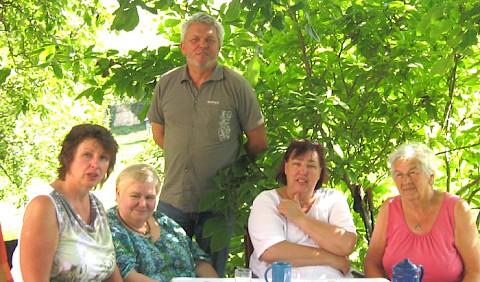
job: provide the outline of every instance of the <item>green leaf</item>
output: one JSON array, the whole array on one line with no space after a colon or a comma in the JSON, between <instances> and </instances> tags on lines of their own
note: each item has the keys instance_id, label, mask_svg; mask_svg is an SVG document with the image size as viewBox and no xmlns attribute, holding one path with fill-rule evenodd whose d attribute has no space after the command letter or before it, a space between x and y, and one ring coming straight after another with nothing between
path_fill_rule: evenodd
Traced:
<instances>
[{"instance_id":1,"label":"green leaf","mask_svg":"<svg viewBox=\"0 0 480 282\"><path fill-rule=\"evenodd\" d=\"M389 9L393 9L395 10L400 8L404 8L405 4L404 2L400 1L390 1L392 2L388 2L388 7Z\"/></svg>"},{"instance_id":2,"label":"green leaf","mask_svg":"<svg viewBox=\"0 0 480 282\"><path fill-rule=\"evenodd\" d=\"M285 24L284 17L282 15L276 14L271 23L273 27L281 31L282 30L285 28Z\"/></svg>"},{"instance_id":3,"label":"green leaf","mask_svg":"<svg viewBox=\"0 0 480 282\"><path fill-rule=\"evenodd\" d=\"M122 7L128 5L128 3L131 1L127 0L117 0L118 4L119 2L120 7Z\"/></svg>"},{"instance_id":4,"label":"green leaf","mask_svg":"<svg viewBox=\"0 0 480 282\"><path fill-rule=\"evenodd\" d=\"M164 23L165 27L175 27L177 26L182 22L178 19L170 19L172 18L165 20Z\"/></svg>"},{"instance_id":5,"label":"green leaf","mask_svg":"<svg viewBox=\"0 0 480 282\"><path fill-rule=\"evenodd\" d=\"M211 192L201 198L200 200L199 207L200 211L206 211L211 210L214 206L216 200L218 200L218 194L213 192Z\"/></svg>"},{"instance_id":6,"label":"green leaf","mask_svg":"<svg viewBox=\"0 0 480 282\"><path fill-rule=\"evenodd\" d=\"M226 227L225 228L216 230L213 235L212 237L212 241L211 248L213 252L217 252L223 249L229 245L231 240L230 233Z\"/></svg>"},{"instance_id":7,"label":"green leaf","mask_svg":"<svg viewBox=\"0 0 480 282\"><path fill-rule=\"evenodd\" d=\"M113 56L119 54L119 52L120 51L116 50L109 49L108 51L107 49L107 54L105 55L109 56Z\"/></svg>"},{"instance_id":8,"label":"green leaf","mask_svg":"<svg viewBox=\"0 0 480 282\"><path fill-rule=\"evenodd\" d=\"M453 49L455 49L460 46L459 45L461 42L463 38L463 33L462 35L461 29L457 28L453 28L455 29L449 34L449 36L446 40L447 45Z\"/></svg>"},{"instance_id":9,"label":"green leaf","mask_svg":"<svg viewBox=\"0 0 480 282\"><path fill-rule=\"evenodd\" d=\"M432 38L436 38L440 37L445 33L452 29L455 23L451 20L450 19L448 20L444 20L436 22L433 24L430 32L430 37Z\"/></svg>"},{"instance_id":10,"label":"green leaf","mask_svg":"<svg viewBox=\"0 0 480 282\"><path fill-rule=\"evenodd\" d=\"M224 221L223 219L217 218L212 218L207 220L205 226L203 230L203 235L207 237L208 237L212 236L215 231L216 228L217 230L218 225L223 225Z\"/></svg>"},{"instance_id":11,"label":"green leaf","mask_svg":"<svg viewBox=\"0 0 480 282\"><path fill-rule=\"evenodd\" d=\"M55 45L48 45L44 46L38 57L40 62L42 63L50 61L53 56L54 56L55 52Z\"/></svg>"},{"instance_id":12,"label":"green leaf","mask_svg":"<svg viewBox=\"0 0 480 282\"><path fill-rule=\"evenodd\" d=\"M256 5L252 7L252 8L248 13L247 18L245 22L245 28L249 28L253 21L255 20L258 9L259 9L257 5Z\"/></svg>"},{"instance_id":13,"label":"green leaf","mask_svg":"<svg viewBox=\"0 0 480 282\"><path fill-rule=\"evenodd\" d=\"M423 16L421 20L417 25L416 30L420 33L422 34L426 32L428 27L430 23L430 17L424 16Z\"/></svg>"},{"instance_id":14,"label":"green leaf","mask_svg":"<svg viewBox=\"0 0 480 282\"><path fill-rule=\"evenodd\" d=\"M126 31L131 31L135 29L139 22L139 17L138 13L137 8L138 7L134 6L132 7L126 11L125 16L127 19L127 21L123 29Z\"/></svg>"},{"instance_id":15,"label":"green leaf","mask_svg":"<svg viewBox=\"0 0 480 282\"><path fill-rule=\"evenodd\" d=\"M258 83L260 75L260 71L261 67L259 58L256 54L250 61L247 65L245 76L245 77L253 87Z\"/></svg>"},{"instance_id":16,"label":"green leaf","mask_svg":"<svg viewBox=\"0 0 480 282\"><path fill-rule=\"evenodd\" d=\"M92 97L95 103L98 103L96 104L101 105L103 101L104 92L103 91L101 88L96 88L92 95Z\"/></svg>"},{"instance_id":17,"label":"green leaf","mask_svg":"<svg viewBox=\"0 0 480 282\"><path fill-rule=\"evenodd\" d=\"M55 75L58 79L62 79L63 77L63 73L62 68L58 65L60 64L54 63L52 65L53 71Z\"/></svg>"},{"instance_id":18,"label":"green leaf","mask_svg":"<svg viewBox=\"0 0 480 282\"><path fill-rule=\"evenodd\" d=\"M435 61L436 62L432 65L431 72L432 75L439 74L443 74L451 67L453 60L453 56L448 56L445 58L441 58Z\"/></svg>"},{"instance_id":19,"label":"green leaf","mask_svg":"<svg viewBox=\"0 0 480 282\"><path fill-rule=\"evenodd\" d=\"M306 4L304 1L300 1L300 2L294 5L289 8L290 11L298 11L304 8Z\"/></svg>"},{"instance_id":20,"label":"green leaf","mask_svg":"<svg viewBox=\"0 0 480 282\"><path fill-rule=\"evenodd\" d=\"M244 39L238 38L240 39L234 39L233 42L234 42L236 46L243 47L249 47L254 46L257 44L253 41Z\"/></svg>"},{"instance_id":21,"label":"green leaf","mask_svg":"<svg viewBox=\"0 0 480 282\"><path fill-rule=\"evenodd\" d=\"M230 242L230 232L228 232L229 229L226 222L224 218L210 218L205 224L202 235L205 237L211 237L211 247L212 251L219 251L226 247Z\"/></svg>"},{"instance_id":22,"label":"green leaf","mask_svg":"<svg viewBox=\"0 0 480 282\"><path fill-rule=\"evenodd\" d=\"M11 73L11 69L9 68L3 68L1 69L0 70L0 84L3 84Z\"/></svg>"},{"instance_id":23,"label":"green leaf","mask_svg":"<svg viewBox=\"0 0 480 282\"><path fill-rule=\"evenodd\" d=\"M429 9L427 14L431 21L434 21L441 17L443 15L445 8L446 7L442 5L438 5L434 7L433 7L430 9Z\"/></svg>"},{"instance_id":24,"label":"green leaf","mask_svg":"<svg viewBox=\"0 0 480 282\"><path fill-rule=\"evenodd\" d=\"M120 30L131 31L135 29L139 22L139 17L138 13L137 8L134 4L135 3L130 3L128 6L123 9L121 7L117 9L114 13L115 17L111 28L114 30Z\"/></svg>"},{"instance_id":25,"label":"green leaf","mask_svg":"<svg viewBox=\"0 0 480 282\"><path fill-rule=\"evenodd\" d=\"M228 8L226 12L225 17L226 18L230 21L234 21L239 18L238 17L240 13L241 9L241 5L239 0L234 0L229 3Z\"/></svg>"},{"instance_id":26,"label":"green leaf","mask_svg":"<svg viewBox=\"0 0 480 282\"><path fill-rule=\"evenodd\" d=\"M315 41L320 42L320 39L314 27L310 24L306 24L305 29L306 27L307 34L315 40Z\"/></svg>"},{"instance_id":27,"label":"green leaf","mask_svg":"<svg viewBox=\"0 0 480 282\"><path fill-rule=\"evenodd\" d=\"M75 99L77 100L81 98L82 97L91 97L95 91L96 89L96 87L91 87L87 89L80 93Z\"/></svg>"},{"instance_id":28,"label":"green leaf","mask_svg":"<svg viewBox=\"0 0 480 282\"><path fill-rule=\"evenodd\" d=\"M478 42L477 35L477 31L474 29L468 29L464 34L462 38L462 43L461 41L460 46L461 50L464 50L468 48L477 44Z\"/></svg>"},{"instance_id":29,"label":"green leaf","mask_svg":"<svg viewBox=\"0 0 480 282\"><path fill-rule=\"evenodd\" d=\"M246 165L242 163L237 161L238 162L234 162L234 164L232 166L232 172L234 177L240 177L244 175L246 171Z\"/></svg>"}]
</instances>

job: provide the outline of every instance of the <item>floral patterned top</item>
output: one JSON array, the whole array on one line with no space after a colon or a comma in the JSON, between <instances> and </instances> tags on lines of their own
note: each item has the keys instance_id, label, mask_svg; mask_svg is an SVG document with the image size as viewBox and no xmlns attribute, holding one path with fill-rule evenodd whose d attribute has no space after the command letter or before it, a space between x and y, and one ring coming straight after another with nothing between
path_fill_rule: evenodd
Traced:
<instances>
[{"instance_id":1,"label":"floral patterned top","mask_svg":"<svg viewBox=\"0 0 480 282\"><path fill-rule=\"evenodd\" d=\"M185 232L175 221L159 211L154 212L153 216L157 221L161 229L161 237L155 242L136 233L127 229L120 221L116 211L116 206L109 209L107 212L109 223L113 238L118 266L124 279L134 268L139 273L160 281L168 282L174 277L195 277L195 266L197 260L202 260L210 262L210 258Z\"/></svg>"}]
</instances>

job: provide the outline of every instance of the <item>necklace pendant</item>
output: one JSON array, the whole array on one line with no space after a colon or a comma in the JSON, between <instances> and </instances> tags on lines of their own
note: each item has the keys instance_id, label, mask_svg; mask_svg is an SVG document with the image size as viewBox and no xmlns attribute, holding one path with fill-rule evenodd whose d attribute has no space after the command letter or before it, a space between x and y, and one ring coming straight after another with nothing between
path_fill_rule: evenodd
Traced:
<instances>
[{"instance_id":1,"label":"necklace pendant","mask_svg":"<svg viewBox=\"0 0 480 282\"><path fill-rule=\"evenodd\" d=\"M416 224L415 228L416 230L420 230L421 228L422 227L418 224Z\"/></svg>"}]
</instances>

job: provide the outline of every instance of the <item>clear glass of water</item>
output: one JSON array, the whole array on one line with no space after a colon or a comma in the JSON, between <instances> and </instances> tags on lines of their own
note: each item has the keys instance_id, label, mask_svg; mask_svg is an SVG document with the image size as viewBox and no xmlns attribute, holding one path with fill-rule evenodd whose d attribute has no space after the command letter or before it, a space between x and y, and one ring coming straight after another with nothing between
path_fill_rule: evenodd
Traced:
<instances>
[{"instance_id":1,"label":"clear glass of water","mask_svg":"<svg viewBox=\"0 0 480 282\"><path fill-rule=\"evenodd\" d=\"M252 270L248 268L236 268L235 271L235 282L251 282L252 272Z\"/></svg>"},{"instance_id":2,"label":"clear glass of water","mask_svg":"<svg viewBox=\"0 0 480 282\"><path fill-rule=\"evenodd\" d=\"M292 268L290 272L291 274L291 280L289 281L294 282L299 282L301 279L301 273L300 269L296 268Z\"/></svg>"}]
</instances>

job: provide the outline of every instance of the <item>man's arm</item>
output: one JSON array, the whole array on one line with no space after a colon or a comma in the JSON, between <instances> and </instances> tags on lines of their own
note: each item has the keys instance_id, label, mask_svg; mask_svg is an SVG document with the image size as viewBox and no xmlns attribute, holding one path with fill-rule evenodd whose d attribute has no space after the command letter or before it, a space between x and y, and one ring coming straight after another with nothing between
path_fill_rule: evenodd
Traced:
<instances>
[{"instance_id":1,"label":"man's arm","mask_svg":"<svg viewBox=\"0 0 480 282\"><path fill-rule=\"evenodd\" d=\"M163 149L164 145L164 133L165 127L163 124L159 124L154 122L152 122L152 128L153 138L155 142L159 147Z\"/></svg>"},{"instance_id":2,"label":"man's arm","mask_svg":"<svg viewBox=\"0 0 480 282\"><path fill-rule=\"evenodd\" d=\"M264 124L261 124L261 125L253 129L246 132L245 133L248 139L246 146L246 150L249 156L254 156L256 155L267 148L268 146L266 131Z\"/></svg>"}]
</instances>

